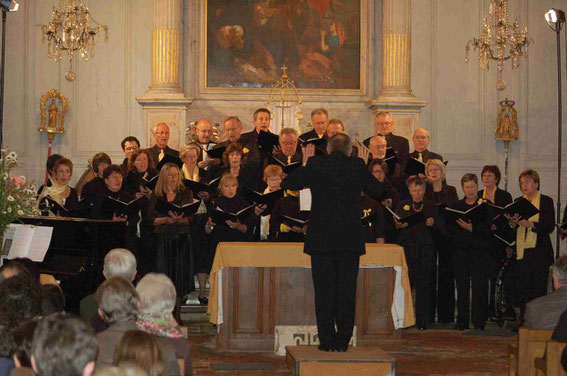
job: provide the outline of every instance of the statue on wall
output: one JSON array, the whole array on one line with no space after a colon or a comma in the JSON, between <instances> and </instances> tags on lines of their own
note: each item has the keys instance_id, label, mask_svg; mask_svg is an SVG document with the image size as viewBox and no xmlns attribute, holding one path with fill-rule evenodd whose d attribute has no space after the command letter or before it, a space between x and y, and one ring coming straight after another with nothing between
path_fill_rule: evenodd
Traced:
<instances>
[{"instance_id":1,"label":"statue on wall","mask_svg":"<svg viewBox=\"0 0 567 376\"><path fill-rule=\"evenodd\" d=\"M499 102L500 106L501 106L497 116L497 124L495 128L495 136L496 140L504 141L505 153L505 172L504 174L505 190L507 190L508 178L508 157L509 145L511 141L516 141L519 136L519 129L517 117L517 112L514 107L515 102L511 101L506 98L504 101Z\"/></svg>"},{"instance_id":2,"label":"statue on wall","mask_svg":"<svg viewBox=\"0 0 567 376\"><path fill-rule=\"evenodd\" d=\"M53 89L46 93L41 97L40 106L41 120L42 120L40 128L38 130L41 132L47 132L49 141L52 142L56 134L61 134L65 132L64 127L64 123L68 108L68 99L60 92L56 89ZM46 105L50 102L49 106Z\"/></svg>"}]
</instances>

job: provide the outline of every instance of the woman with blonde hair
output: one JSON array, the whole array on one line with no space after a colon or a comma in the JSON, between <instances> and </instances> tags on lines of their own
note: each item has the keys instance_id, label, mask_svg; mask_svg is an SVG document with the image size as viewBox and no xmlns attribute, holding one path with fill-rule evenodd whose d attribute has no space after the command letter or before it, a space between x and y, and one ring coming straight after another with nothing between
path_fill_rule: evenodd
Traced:
<instances>
[{"instance_id":1,"label":"woman with blonde hair","mask_svg":"<svg viewBox=\"0 0 567 376\"><path fill-rule=\"evenodd\" d=\"M190 244L189 225L192 218L171 211L161 212L157 210L159 200L180 206L193 202L193 196L191 191L185 188L182 182L181 171L178 166L172 163L166 163L161 169L155 189L150 199L148 213L148 222L153 225L156 243L156 271L166 274L175 283L177 294L177 308L179 308L184 295L189 293L193 287L192 258L192 252ZM181 319L176 309L176 319Z\"/></svg>"},{"instance_id":2,"label":"woman with blonde hair","mask_svg":"<svg viewBox=\"0 0 567 376\"><path fill-rule=\"evenodd\" d=\"M113 365L120 367L121 364L128 363L132 363L136 365L141 369L146 372L148 376L159 376L163 375L166 367L162 357L161 352L156 339L152 335L141 331L131 330L125 332L122 336L115 350L114 355Z\"/></svg>"}]
</instances>

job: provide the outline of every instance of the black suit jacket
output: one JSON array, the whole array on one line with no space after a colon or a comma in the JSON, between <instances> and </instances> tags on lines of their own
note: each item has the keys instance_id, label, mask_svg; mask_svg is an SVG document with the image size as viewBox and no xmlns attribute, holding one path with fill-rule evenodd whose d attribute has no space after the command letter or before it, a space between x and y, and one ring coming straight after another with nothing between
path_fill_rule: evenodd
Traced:
<instances>
[{"instance_id":1,"label":"black suit jacket","mask_svg":"<svg viewBox=\"0 0 567 376\"><path fill-rule=\"evenodd\" d=\"M534 227L530 230L537 233L536 247L543 252L543 257L548 257L550 265L553 261L553 248L550 235L555 230L555 212L553 199L551 197L541 194L540 206L539 221L534 223ZM516 200L521 198L520 196Z\"/></svg>"},{"instance_id":2,"label":"black suit jacket","mask_svg":"<svg viewBox=\"0 0 567 376\"><path fill-rule=\"evenodd\" d=\"M151 159L152 159L154 168L158 165L159 161L159 157L160 149L156 144L152 147L145 150L147 150L149 154ZM179 151L171 148L169 146L165 146L167 147L163 149L165 154L168 154L176 157L179 158Z\"/></svg>"},{"instance_id":3,"label":"black suit jacket","mask_svg":"<svg viewBox=\"0 0 567 376\"><path fill-rule=\"evenodd\" d=\"M361 190L379 198L386 186L377 181L368 171L362 159L347 156L341 152L335 151L330 155L312 157L308 160L307 165L296 170L284 180L283 185L286 189L299 190L307 187L311 189L312 197L312 206L304 246L304 252L311 255L318 255L344 253L359 255L365 253L364 234L361 219Z\"/></svg>"},{"instance_id":4,"label":"black suit jacket","mask_svg":"<svg viewBox=\"0 0 567 376\"><path fill-rule=\"evenodd\" d=\"M438 159L442 161L443 161L443 157L439 154L430 151L426 149L422 153L422 162L425 163L430 160L433 159ZM413 152L409 154L409 157L416 159L418 159L419 154L418 152L414 150Z\"/></svg>"},{"instance_id":5,"label":"black suit jacket","mask_svg":"<svg viewBox=\"0 0 567 376\"><path fill-rule=\"evenodd\" d=\"M505 206L511 203L512 203L512 197L510 193L497 187L495 193L494 200L496 202L492 203L499 206ZM478 196L479 198L483 198L484 190L485 189L478 191Z\"/></svg>"},{"instance_id":6,"label":"black suit jacket","mask_svg":"<svg viewBox=\"0 0 567 376\"><path fill-rule=\"evenodd\" d=\"M405 169L409 156L409 141L405 137L399 136L390 133L385 136L387 142L387 146L393 148L397 153L398 159L403 169ZM365 146L369 147L370 139L373 137L369 137L363 141Z\"/></svg>"}]
</instances>

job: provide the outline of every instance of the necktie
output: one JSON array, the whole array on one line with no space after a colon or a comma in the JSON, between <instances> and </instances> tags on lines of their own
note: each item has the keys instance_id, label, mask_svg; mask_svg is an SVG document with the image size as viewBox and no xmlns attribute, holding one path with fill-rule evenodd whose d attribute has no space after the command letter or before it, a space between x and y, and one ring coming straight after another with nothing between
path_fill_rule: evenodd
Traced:
<instances>
[{"instance_id":1,"label":"necktie","mask_svg":"<svg viewBox=\"0 0 567 376\"><path fill-rule=\"evenodd\" d=\"M423 163L423 159L422 154L421 152L418 152L418 157L417 159L418 161Z\"/></svg>"},{"instance_id":2,"label":"necktie","mask_svg":"<svg viewBox=\"0 0 567 376\"><path fill-rule=\"evenodd\" d=\"M160 152L158 156L158 161L161 161L163 158L165 154L164 153L163 149L160 149Z\"/></svg>"},{"instance_id":3,"label":"necktie","mask_svg":"<svg viewBox=\"0 0 567 376\"><path fill-rule=\"evenodd\" d=\"M293 157L289 156L287 158L287 164L290 164L291 162L291 158Z\"/></svg>"}]
</instances>

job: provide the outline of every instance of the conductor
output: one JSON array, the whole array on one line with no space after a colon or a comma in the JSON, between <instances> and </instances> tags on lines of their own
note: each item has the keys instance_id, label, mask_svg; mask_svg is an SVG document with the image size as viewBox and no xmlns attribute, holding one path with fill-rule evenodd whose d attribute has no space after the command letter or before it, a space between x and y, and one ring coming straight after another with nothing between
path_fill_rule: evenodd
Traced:
<instances>
[{"instance_id":1,"label":"conductor","mask_svg":"<svg viewBox=\"0 0 567 376\"><path fill-rule=\"evenodd\" d=\"M355 157L351 157L352 141L347 135L339 133L330 138L327 145L327 155L313 157L315 147L311 144L303 149L303 167L296 170L282 182L286 189L297 190L310 187L312 195L312 205L304 245L304 253L311 255L312 273L315 295L315 307L320 344L319 349L325 351L346 351L353 331L355 312L356 285L360 255L365 253L364 233L360 215L361 209L361 190L379 198L385 187L369 173L362 159Z\"/></svg>"}]
</instances>

